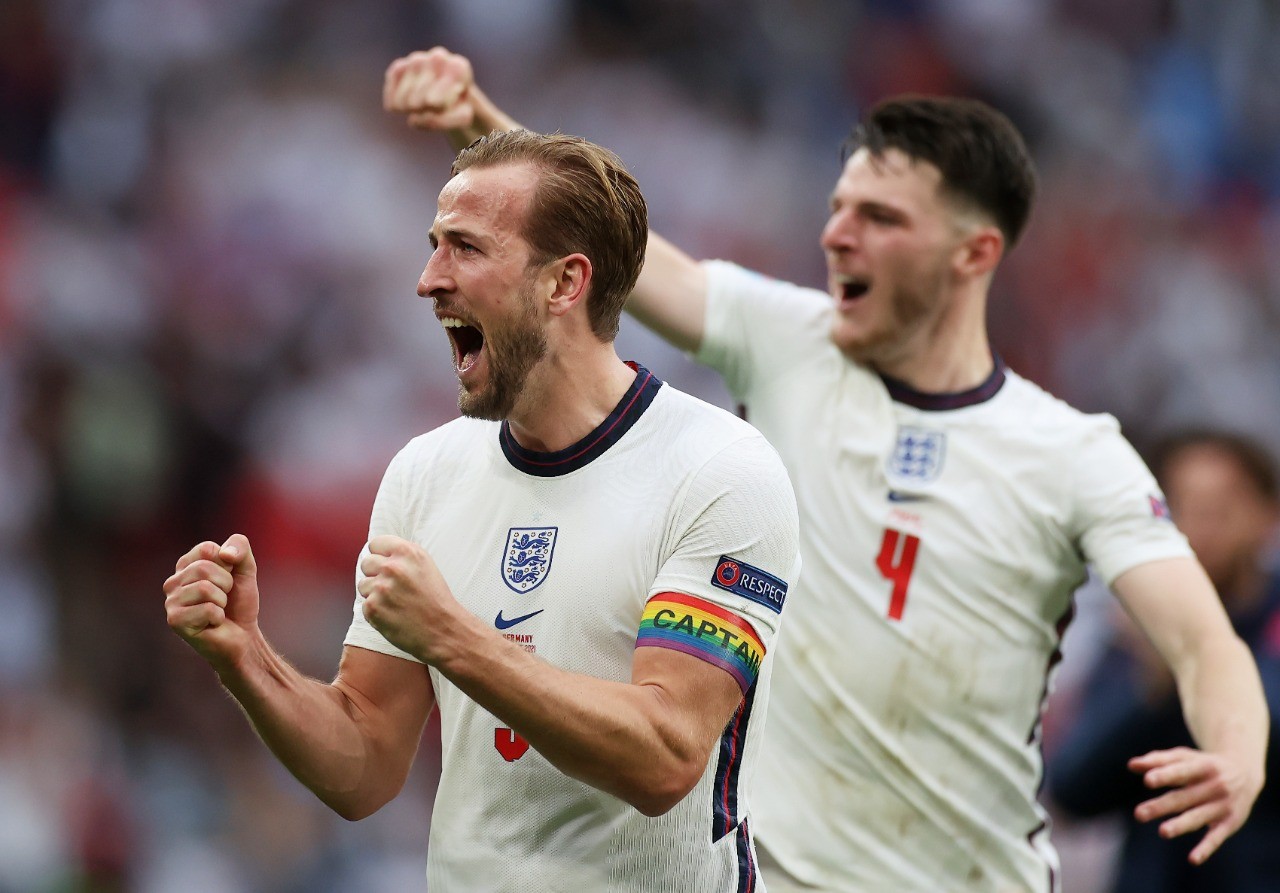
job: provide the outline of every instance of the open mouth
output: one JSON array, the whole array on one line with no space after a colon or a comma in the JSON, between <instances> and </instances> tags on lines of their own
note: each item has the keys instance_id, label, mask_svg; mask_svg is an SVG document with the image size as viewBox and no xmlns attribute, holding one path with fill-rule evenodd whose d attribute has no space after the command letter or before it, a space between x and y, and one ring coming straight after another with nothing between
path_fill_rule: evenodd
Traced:
<instances>
[{"instance_id":1,"label":"open mouth","mask_svg":"<svg viewBox=\"0 0 1280 893\"><path fill-rule=\"evenodd\" d=\"M484 345L484 336L480 330L457 317L441 317L441 323L450 339L453 350L455 367L458 372L464 372L470 369L477 360Z\"/></svg>"},{"instance_id":2,"label":"open mouth","mask_svg":"<svg viewBox=\"0 0 1280 893\"><path fill-rule=\"evenodd\" d=\"M836 281L837 292L841 300L850 301L863 297L870 290L870 283L868 279L858 277L840 276Z\"/></svg>"}]
</instances>

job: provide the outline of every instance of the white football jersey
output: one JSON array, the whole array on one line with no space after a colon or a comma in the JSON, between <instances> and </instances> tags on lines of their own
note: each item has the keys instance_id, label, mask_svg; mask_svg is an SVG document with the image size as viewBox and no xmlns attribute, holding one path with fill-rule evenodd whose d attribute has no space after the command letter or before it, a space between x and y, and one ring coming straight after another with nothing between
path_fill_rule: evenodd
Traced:
<instances>
[{"instance_id":1,"label":"white football jersey","mask_svg":"<svg viewBox=\"0 0 1280 893\"><path fill-rule=\"evenodd\" d=\"M617 408L589 437L558 453L533 453L516 444L506 424L461 418L414 440L392 461L375 501L370 535L391 534L416 542L430 553L459 601L536 656L566 670L620 682L630 681L633 650L644 645L676 649L719 665L735 678L745 695L695 789L666 815L650 819L622 801L563 774L511 730L433 670L429 671L441 714L444 760L429 838L427 877L432 893L503 891L653 891L727 893L764 890L755 866L746 787L754 771L782 607L799 570L797 513L789 481L778 455L758 432L731 414L680 393L639 367L636 380ZM405 657L366 622L358 595L345 644Z\"/></svg>"},{"instance_id":2,"label":"white football jersey","mask_svg":"<svg viewBox=\"0 0 1280 893\"><path fill-rule=\"evenodd\" d=\"M698 359L719 370L753 422L777 448L790 473L801 514L804 596L791 605L773 684L773 705L753 801L760 843L796 880L823 891L1049 891L1056 886L1057 861L1036 796L1042 775L1039 730L1041 708L1077 587L1091 562L1107 582L1140 563L1191 553L1170 520L1153 478L1110 416L1082 414L1002 366L973 391L943 396L923 395L847 360L828 338L832 307L826 293L781 283L721 262L709 262L708 326Z\"/></svg>"}]
</instances>

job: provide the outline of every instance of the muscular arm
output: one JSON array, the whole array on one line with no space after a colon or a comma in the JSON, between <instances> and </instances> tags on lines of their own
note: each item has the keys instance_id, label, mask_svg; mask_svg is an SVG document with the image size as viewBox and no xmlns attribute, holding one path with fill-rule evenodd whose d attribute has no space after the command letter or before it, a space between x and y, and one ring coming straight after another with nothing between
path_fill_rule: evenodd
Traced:
<instances>
[{"instance_id":1,"label":"muscular arm","mask_svg":"<svg viewBox=\"0 0 1280 893\"><path fill-rule=\"evenodd\" d=\"M367 817L395 797L404 785L434 700L427 669L413 662L358 648L345 647L336 678L330 685L302 675L262 640L237 667L220 670L219 677L241 707L259 736L286 768L330 808L349 821Z\"/></svg>"},{"instance_id":2,"label":"muscular arm","mask_svg":"<svg viewBox=\"0 0 1280 893\"><path fill-rule=\"evenodd\" d=\"M259 597L255 562L248 540L238 533L221 546L211 542L199 544L177 561L175 572L164 584L168 625L210 663L268 747L296 777L342 817L354 820L371 814L396 795L404 783L434 699L426 668L413 662L355 648L345 649L336 679L329 685L303 675L272 649L258 626Z\"/></svg>"},{"instance_id":3,"label":"muscular arm","mask_svg":"<svg viewBox=\"0 0 1280 893\"><path fill-rule=\"evenodd\" d=\"M383 105L387 111L403 113L412 127L442 132L456 151L492 131L518 129L521 125L489 99L475 83L469 60L438 46L428 51L414 52L391 63L384 78ZM697 261L651 231L644 268L625 308L639 321L681 350L694 351L700 346L705 328L707 289L705 272Z\"/></svg>"},{"instance_id":4,"label":"muscular arm","mask_svg":"<svg viewBox=\"0 0 1280 893\"><path fill-rule=\"evenodd\" d=\"M715 743L743 696L727 672L683 653L651 647L636 649L630 683L612 682L559 669L504 640L476 619L473 631L452 643L451 655L436 666L470 697L505 722L562 772L624 800L646 815L657 816L669 810L690 792L703 774Z\"/></svg>"},{"instance_id":5,"label":"muscular arm","mask_svg":"<svg viewBox=\"0 0 1280 893\"><path fill-rule=\"evenodd\" d=\"M1170 816L1161 825L1162 836L1173 837L1207 826L1209 830L1190 855L1193 862L1202 863L1245 821L1262 786L1269 725L1268 713L1257 668L1247 647L1236 635L1206 574L1194 558L1177 558L1147 563L1127 571L1113 582L1114 591L1168 664L1175 677L1185 719L1200 751L1183 748L1152 752L1132 759L1130 769L1142 773L1147 787L1172 789L1139 805L1134 814L1143 821Z\"/></svg>"},{"instance_id":6,"label":"muscular arm","mask_svg":"<svg viewBox=\"0 0 1280 893\"><path fill-rule=\"evenodd\" d=\"M679 652L647 646L635 650L630 683L615 682L561 670L516 646L457 603L430 556L418 546L394 537L377 537L361 566L366 576L360 583L366 619L393 644L438 669L467 695L513 729L565 774L619 797L647 815L661 815L685 797L702 776L716 741L743 697L735 680L725 670Z\"/></svg>"}]
</instances>

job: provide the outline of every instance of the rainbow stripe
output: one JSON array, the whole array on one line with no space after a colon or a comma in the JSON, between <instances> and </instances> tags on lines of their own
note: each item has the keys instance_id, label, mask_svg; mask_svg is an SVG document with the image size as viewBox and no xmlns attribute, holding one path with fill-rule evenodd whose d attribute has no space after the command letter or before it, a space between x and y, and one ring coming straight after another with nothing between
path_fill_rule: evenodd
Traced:
<instances>
[{"instance_id":1,"label":"rainbow stripe","mask_svg":"<svg viewBox=\"0 0 1280 893\"><path fill-rule=\"evenodd\" d=\"M646 605L639 628L636 647L661 647L683 652L722 668L732 675L745 695L754 682L766 652L763 642L748 622L737 615L708 601L684 593L666 592L653 596Z\"/></svg>"}]
</instances>

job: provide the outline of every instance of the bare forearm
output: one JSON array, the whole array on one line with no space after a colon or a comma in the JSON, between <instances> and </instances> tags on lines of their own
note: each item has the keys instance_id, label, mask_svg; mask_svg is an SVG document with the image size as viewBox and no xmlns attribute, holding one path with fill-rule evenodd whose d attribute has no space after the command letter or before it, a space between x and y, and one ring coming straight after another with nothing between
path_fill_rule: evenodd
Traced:
<instances>
[{"instance_id":1,"label":"bare forearm","mask_svg":"<svg viewBox=\"0 0 1280 893\"><path fill-rule=\"evenodd\" d=\"M453 639L453 652L436 667L470 697L508 725L562 772L626 801L648 815L660 814L678 802L699 778L707 760L696 731L673 720L661 686L610 681L561 670L501 639L477 621L476 627Z\"/></svg>"},{"instance_id":2,"label":"bare forearm","mask_svg":"<svg viewBox=\"0 0 1280 893\"><path fill-rule=\"evenodd\" d=\"M1112 586L1174 673L1185 720L1199 748L1172 747L1132 757L1128 765L1156 795L1135 807L1135 817L1142 822L1160 820L1159 833L1167 838L1207 829L1188 857L1192 864L1202 864L1247 818L1265 779L1265 754L1268 732L1267 709L1257 668L1249 651L1233 630L1208 576L1193 558L1176 558L1140 565L1117 578Z\"/></svg>"},{"instance_id":3,"label":"bare forearm","mask_svg":"<svg viewBox=\"0 0 1280 893\"><path fill-rule=\"evenodd\" d=\"M1183 711L1190 730L1200 749L1237 756L1243 765L1263 771L1269 731L1269 715L1257 667L1246 645L1236 636L1220 636L1176 670Z\"/></svg>"},{"instance_id":4,"label":"bare forearm","mask_svg":"<svg viewBox=\"0 0 1280 893\"><path fill-rule=\"evenodd\" d=\"M447 139L454 150L459 151L480 138L494 132L521 129L521 125L490 100L474 83L469 89L468 94L476 113L469 127L453 129L446 132Z\"/></svg>"},{"instance_id":5,"label":"bare forearm","mask_svg":"<svg viewBox=\"0 0 1280 893\"><path fill-rule=\"evenodd\" d=\"M225 688L235 698L260 738L288 770L330 808L347 819L358 819L376 810L398 791L370 770L376 765L358 721L359 707L343 689L305 676L278 654L262 639L236 666L219 668L218 675Z\"/></svg>"},{"instance_id":6,"label":"bare forearm","mask_svg":"<svg viewBox=\"0 0 1280 893\"><path fill-rule=\"evenodd\" d=\"M626 311L642 324L679 349L687 351L697 351L704 336L707 299L707 277L702 265L656 233L650 231L645 262L636 285L626 304Z\"/></svg>"},{"instance_id":7,"label":"bare forearm","mask_svg":"<svg viewBox=\"0 0 1280 893\"><path fill-rule=\"evenodd\" d=\"M357 584L364 619L392 644L430 666L527 741L562 772L616 796L652 816L675 806L697 783L706 768L714 743L742 698L737 680L719 665L657 646L637 648L632 656L630 682L611 681L555 668L509 641L455 600L435 562L421 547L396 536L384 535L371 537Z\"/></svg>"}]
</instances>

